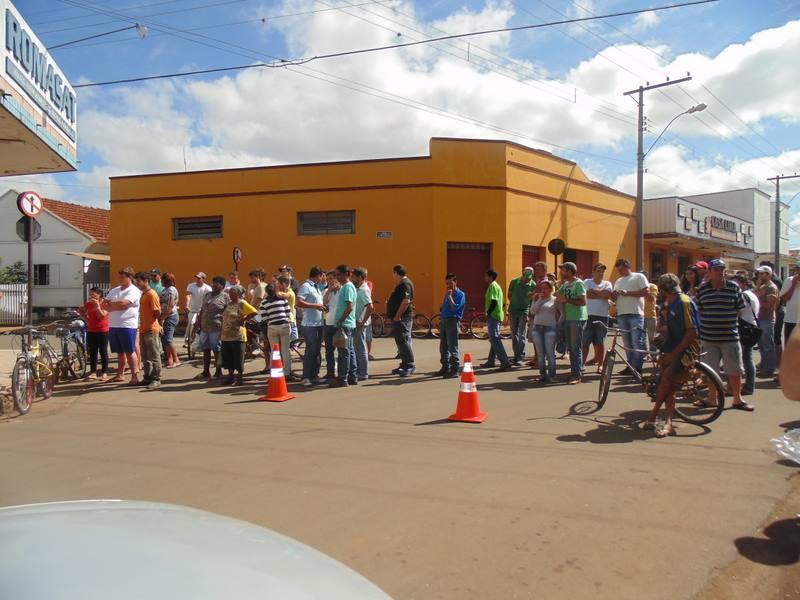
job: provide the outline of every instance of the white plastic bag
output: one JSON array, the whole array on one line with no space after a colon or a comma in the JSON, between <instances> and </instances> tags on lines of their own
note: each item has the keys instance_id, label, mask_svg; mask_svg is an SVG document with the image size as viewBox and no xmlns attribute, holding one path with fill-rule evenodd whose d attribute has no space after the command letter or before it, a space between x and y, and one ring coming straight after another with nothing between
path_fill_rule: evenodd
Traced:
<instances>
[{"instance_id":1,"label":"white plastic bag","mask_svg":"<svg viewBox=\"0 0 800 600\"><path fill-rule=\"evenodd\" d=\"M800 465L800 429L792 429L779 438L774 438L770 440L776 453L783 458Z\"/></svg>"}]
</instances>

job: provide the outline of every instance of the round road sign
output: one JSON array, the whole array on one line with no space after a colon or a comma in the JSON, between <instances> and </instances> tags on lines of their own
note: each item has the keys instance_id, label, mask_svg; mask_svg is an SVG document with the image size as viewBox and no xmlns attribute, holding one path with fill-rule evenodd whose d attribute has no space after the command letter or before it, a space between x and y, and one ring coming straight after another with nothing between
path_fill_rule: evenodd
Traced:
<instances>
[{"instance_id":1,"label":"round road sign","mask_svg":"<svg viewBox=\"0 0 800 600\"><path fill-rule=\"evenodd\" d=\"M25 215L29 217L36 217L41 212L43 205L41 197L36 193L31 191L27 191L20 194L17 201L19 210Z\"/></svg>"},{"instance_id":2,"label":"round road sign","mask_svg":"<svg viewBox=\"0 0 800 600\"><path fill-rule=\"evenodd\" d=\"M242 258L242 251L240 247L234 247L233 252L233 259L236 264L240 263Z\"/></svg>"},{"instance_id":3,"label":"round road sign","mask_svg":"<svg viewBox=\"0 0 800 600\"><path fill-rule=\"evenodd\" d=\"M551 239L548 245L548 249L550 253L557 256L563 254L566 247L565 242L559 238Z\"/></svg>"}]
</instances>

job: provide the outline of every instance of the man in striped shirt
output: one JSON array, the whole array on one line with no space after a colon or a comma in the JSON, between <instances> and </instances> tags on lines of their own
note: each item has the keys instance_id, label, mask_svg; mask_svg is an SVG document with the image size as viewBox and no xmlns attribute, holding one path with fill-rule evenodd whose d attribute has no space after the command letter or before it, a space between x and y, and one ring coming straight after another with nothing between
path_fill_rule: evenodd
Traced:
<instances>
[{"instance_id":1,"label":"man in striped shirt","mask_svg":"<svg viewBox=\"0 0 800 600\"><path fill-rule=\"evenodd\" d=\"M738 326L738 312L745 306L741 290L735 283L725 278L726 263L722 260L716 259L709 262L708 280L698 288L696 299L700 318L700 335L702 351L704 355L701 360L719 372L720 362L722 362L722 371L727 377L733 396L733 407L741 410L752 411L753 407L743 400L741 394L741 380L743 365ZM712 397L710 388L709 401L712 405L721 400Z\"/></svg>"}]
</instances>

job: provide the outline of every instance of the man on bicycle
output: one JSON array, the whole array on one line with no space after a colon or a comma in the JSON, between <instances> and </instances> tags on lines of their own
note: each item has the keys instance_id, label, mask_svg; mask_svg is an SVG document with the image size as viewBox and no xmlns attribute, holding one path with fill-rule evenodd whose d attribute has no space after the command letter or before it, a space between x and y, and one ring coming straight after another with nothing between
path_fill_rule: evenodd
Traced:
<instances>
[{"instance_id":1,"label":"man on bicycle","mask_svg":"<svg viewBox=\"0 0 800 600\"><path fill-rule=\"evenodd\" d=\"M203 299L207 293L211 292L211 287L205 282L206 275L203 271L195 274L195 282L188 284L186 289L185 306L188 316L184 346L188 347L191 342L190 338L198 315L202 308Z\"/></svg>"},{"instance_id":2,"label":"man on bicycle","mask_svg":"<svg viewBox=\"0 0 800 600\"><path fill-rule=\"evenodd\" d=\"M665 310L658 336L662 353L659 357L658 364L661 369L661 377L653 409L643 427L648 430L655 430L655 424L661 405L665 403L665 425L656 432L656 437L660 438L676 434L672 421L675 405L674 393L691 377L691 369L699 354L698 332L699 326L697 308L691 299L680 291L680 281L676 275L668 273L658 277L658 288L664 299Z\"/></svg>"}]
</instances>

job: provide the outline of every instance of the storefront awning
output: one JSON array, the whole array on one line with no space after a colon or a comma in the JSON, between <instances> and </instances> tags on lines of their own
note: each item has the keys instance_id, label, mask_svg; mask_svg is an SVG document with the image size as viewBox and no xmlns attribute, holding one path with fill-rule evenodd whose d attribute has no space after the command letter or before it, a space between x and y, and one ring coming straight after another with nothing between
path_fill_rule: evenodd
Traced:
<instances>
[{"instance_id":1,"label":"storefront awning","mask_svg":"<svg viewBox=\"0 0 800 600\"><path fill-rule=\"evenodd\" d=\"M102 254L97 254L82 252L78 252L64 251L63 254L70 255L80 257L85 259L94 260L105 262L110 262L110 255Z\"/></svg>"}]
</instances>

